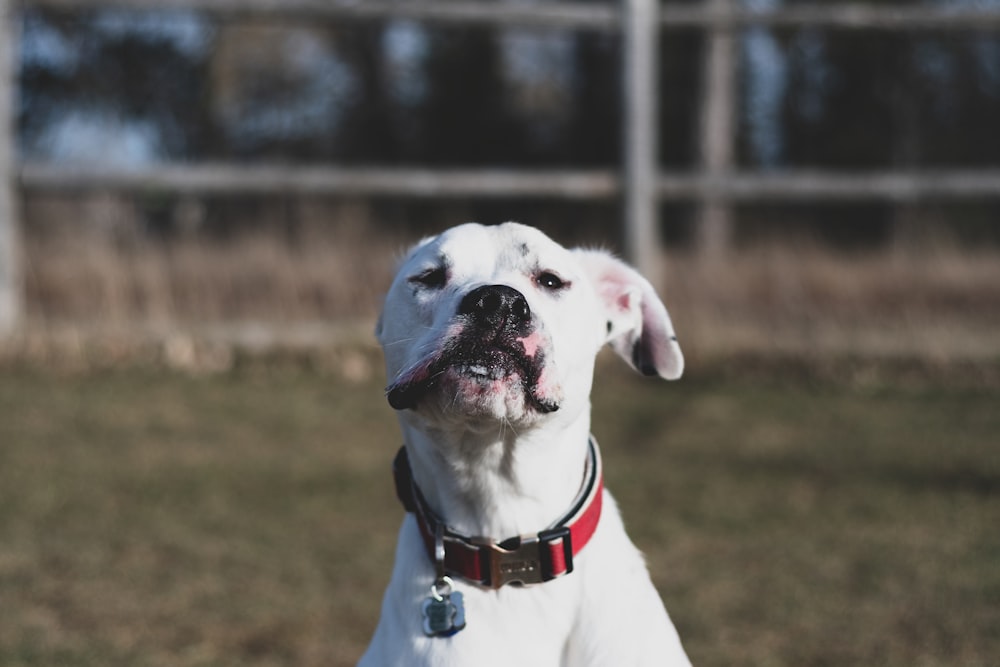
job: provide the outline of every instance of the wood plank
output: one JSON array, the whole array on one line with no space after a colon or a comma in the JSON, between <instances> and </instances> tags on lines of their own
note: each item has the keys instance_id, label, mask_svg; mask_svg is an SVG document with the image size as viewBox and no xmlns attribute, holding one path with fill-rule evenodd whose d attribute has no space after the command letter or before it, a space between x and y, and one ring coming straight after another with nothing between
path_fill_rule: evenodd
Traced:
<instances>
[{"instance_id":1,"label":"wood plank","mask_svg":"<svg viewBox=\"0 0 1000 667\"><path fill-rule=\"evenodd\" d=\"M23 301L21 267L22 254L16 173L16 142L17 56L19 32L17 17L13 8L14 0L0 0L0 338L10 335L20 326L23 315Z\"/></svg>"},{"instance_id":2,"label":"wood plank","mask_svg":"<svg viewBox=\"0 0 1000 667\"><path fill-rule=\"evenodd\" d=\"M572 2L546 5L498 3L476 1L368 0L361 2L336 2L329 0L24 0L23 5L66 11L74 11L99 7L143 11L195 10L228 17L265 19L272 21L282 17L313 19L382 20L410 19L443 23L501 25L532 25L584 29L612 29L620 25L620 13L616 6Z\"/></svg>"},{"instance_id":3,"label":"wood plank","mask_svg":"<svg viewBox=\"0 0 1000 667\"><path fill-rule=\"evenodd\" d=\"M1000 198L1000 169L977 170L921 170L837 172L802 170L785 170L765 173L749 172L732 173L722 178L703 177L684 173L661 174L658 184L659 197L668 200L686 200L721 196L734 201L747 202L883 201L909 202L920 201L994 200Z\"/></svg>"},{"instance_id":4,"label":"wood plank","mask_svg":"<svg viewBox=\"0 0 1000 667\"><path fill-rule=\"evenodd\" d=\"M71 165L28 163L21 166L20 182L28 190L72 191L103 189L141 191L173 191L198 194L311 193L371 196L442 197L546 197L575 200L598 200L611 198L620 192L620 178L611 170L549 171L486 169L481 170L402 168L395 169L289 165L169 164L131 169L97 165Z\"/></svg>"},{"instance_id":5,"label":"wood plank","mask_svg":"<svg viewBox=\"0 0 1000 667\"><path fill-rule=\"evenodd\" d=\"M625 0L626 22L624 29L624 99L623 103L624 189L624 240L625 254L654 286L659 284L660 269L658 221L658 200L656 190L658 147L657 117L658 83L657 79L658 33L656 22L658 0Z\"/></svg>"},{"instance_id":6,"label":"wood plank","mask_svg":"<svg viewBox=\"0 0 1000 667\"><path fill-rule=\"evenodd\" d=\"M702 91L699 144L701 171L711 179L725 178L734 167L735 157L737 99L736 82L737 51L735 30L731 27L714 26L709 30L705 44L702 62ZM702 200L696 230L696 246L704 259L719 259L727 253L732 235L733 213L723 193L715 192ZM718 16L728 15L734 8L733 0L707 0L707 7Z\"/></svg>"},{"instance_id":7,"label":"wood plank","mask_svg":"<svg viewBox=\"0 0 1000 667\"><path fill-rule=\"evenodd\" d=\"M618 6L576 2L540 5L466 0L365 0L361 2L339 2L328 0L21 0L21 6L76 11L103 7L133 10L198 10L222 16L274 18L281 16L308 18L336 18L362 20L408 19L450 23L498 25L528 25L588 29L617 29L623 21ZM729 12L714 10L703 5L662 5L657 21L665 28L745 27L755 25L783 28L819 27L856 30L1000 30L1000 8L984 6L882 6L853 2L817 3L810 5L784 6L769 10L756 10L738 7Z\"/></svg>"},{"instance_id":8,"label":"wood plank","mask_svg":"<svg viewBox=\"0 0 1000 667\"><path fill-rule=\"evenodd\" d=\"M296 193L423 197L514 196L579 200L609 200L622 194L621 179L613 168L575 171L492 169L471 170L394 169L280 165L172 164L136 169L90 166L29 163L20 167L19 182L26 190L59 192L96 190L163 191L196 194ZM691 200L719 196L736 201L895 200L900 201L929 200L1000 199L1000 169L963 170L959 169L936 170L920 170L831 172L812 170L785 170L762 173L743 171L716 178L685 172L661 172L655 183L656 195L663 200Z\"/></svg>"}]
</instances>

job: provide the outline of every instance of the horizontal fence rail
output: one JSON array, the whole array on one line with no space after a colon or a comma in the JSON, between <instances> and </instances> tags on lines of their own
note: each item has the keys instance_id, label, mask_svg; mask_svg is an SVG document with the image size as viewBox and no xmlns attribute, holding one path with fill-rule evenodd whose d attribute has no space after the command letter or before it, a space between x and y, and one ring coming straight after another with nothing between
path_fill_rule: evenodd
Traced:
<instances>
[{"instance_id":1,"label":"horizontal fence rail","mask_svg":"<svg viewBox=\"0 0 1000 667\"><path fill-rule=\"evenodd\" d=\"M608 170L580 171L480 170L363 168L289 165L244 165L194 163L190 165L164 165L140 169L81 166L73 167L49 164L25 164L20 169L20 184L27 190L69 191L102 189L138 191L173 191L200 194L290 193L420 197L548 197L585 200L604 199L617 195L620 190L620 180L615 172Z\"/></svg>"},{"instance_id":2,"label":"horizontal fence rail","mask_svg":"<svg viewBox=\"0 0 1000 667\"><path fill-rule=\"evenodd\" d=\"M520 4L473 1L370 0L346 2L326 0L21 0L21 6L73 11L97 8L113 8L144 11L191 10L228 16L257 17L273 20L279 18L405 19L471 25L531 25L583 29L619 29L623 20L618 4L563 3L555 4ZM846 29L915 29L930 30L963 29L1000 30L1000 9L985 7L927 7L921 6L883 7L854 3L819 3L814 6L797 6L758 10L737 7L716 11L707 7L665 4L659 7L659 23L665 28L740 28L752 26L769 26L778 28L823 27Z\"/></svg>"},{"instance_id":3,"label":"horizontal fence rail","mask_svg":"<svg viewBox=\"0 0 1000 667\"><path fill-rule=\"evenodd\" d=\"M1000 169L988 170L937 170L888 172L884 171L838 173L804 171L738 172L722 177L702 176L686 174L660 174L658 194L663 199L720 199L743 202L808 201L867 201L880 200L900 202L933 200L1000 199Z\"/></svg>"},{"instance_id":4,"label":"horizontal fence rail","mask_svg":"<svg viewBox=\"0 0 1000 667\"><path fill-rule=\"evenodd\" d=\"M615 28L621 23L617 6L570 3L554 5L494 3L472 1L443 2L366 0L347 2L332 0L23 0L23 6L65 10L75 10L95 8L113 8L146 11L192 10L231 17L258 17L269 21L283 18L366 19L386 20L403 19L474 25L541 25L571 28Z\"/></svg>"},{"instance_id":5,"label":"horizontal fence rail","mask_svg":"<svg viewBox=\"0 0 1000 667\"><path fill-rule=\"evenodd\" d=\"M29 164L20 167L20 186L26 190L69 191L115 190L137 192L174 192L199 195L272 194L276 193L430 198L495 197L545 198L567 200L609 200L623 195L623 180L616 170L453 170L368 168L280 165L187 164L154 166L142 169L41 164ZM661 173L654 183L657 196L664 200L695 200L714 198L735 202L762 202L814 200L865 201L877 200L900 201L1000 198L1000 170L947 170L846 172L842 174L803 170L767 172L736 172L722 178L685 173Z\"/></svg>"}]
</instances>

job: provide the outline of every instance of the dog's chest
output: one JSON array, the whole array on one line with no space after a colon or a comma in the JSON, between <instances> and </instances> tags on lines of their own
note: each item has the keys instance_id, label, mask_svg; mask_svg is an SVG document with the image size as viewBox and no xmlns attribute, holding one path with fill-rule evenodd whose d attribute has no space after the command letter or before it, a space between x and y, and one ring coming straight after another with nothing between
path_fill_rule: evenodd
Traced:
<instances>
[{"instance_id":1,"label":"dog's chest","mask_svg":"<svg viewBox=\"0 0 1000 667\"><path fill-rule=\"evenodd\" d=\"M510 588L499 591L465 590L463 603L469 619L465 628L449 637L422 637L416 652L420 659L412 664L435 665L476 665L484 667L518 665L561 665L575 620L576 596L572 582L567 579L566 585L560 582L520 589Z\"/></svg>"}]
</instances>

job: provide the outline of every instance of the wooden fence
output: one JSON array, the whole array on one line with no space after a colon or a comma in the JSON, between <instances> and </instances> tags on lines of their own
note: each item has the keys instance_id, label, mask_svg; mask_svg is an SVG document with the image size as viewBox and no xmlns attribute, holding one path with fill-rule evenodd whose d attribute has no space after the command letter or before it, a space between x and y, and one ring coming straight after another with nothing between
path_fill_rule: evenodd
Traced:
<instances>
[{"instance_id":1,"label":"wooden fence","mask_svg":"<svg viewBox=\"0 0 1000 667\"><path fill-rule=\"evenodd\" d=\"M16 330L23 317L18 204L21 190L67 191L76 189L163 190L191 193L285 192L430 197L535 197L606 200L620 197L624 204L626 253L655 281L657 273L656 211L659 201L680 199L698 201L701 208L698 237L702 250L708 255L722 253L728 241L732 203L749 201L886 200L902 202L930 199L958 199L1000 197L1000 170L890 171L835 174L821 171L751 172L735 170L737 32L749 26L838 28L844 30L1000 30L1000 7L882 6L839 2L756 11L742 7L739 0L703 0L700 6L659 5L658 0L623 0L618 4L549 3L527 4L431 0L340 2L333 0L0 0L0 335ZM160 165L139 169L23 163L15 156L19 10L25 6L75 10L109 7L133 10L193 9L228 18L346 20L408 19L440 23L516 26L524 25L621 32L623 36L623 154L620 168L575 171L451 170L211 164ZM708 32L703 60L704 81L701 114L699 168L691 173L663 173L656 165L656 53L661 30L696 28Z\"/></svg>"}]
</instances>

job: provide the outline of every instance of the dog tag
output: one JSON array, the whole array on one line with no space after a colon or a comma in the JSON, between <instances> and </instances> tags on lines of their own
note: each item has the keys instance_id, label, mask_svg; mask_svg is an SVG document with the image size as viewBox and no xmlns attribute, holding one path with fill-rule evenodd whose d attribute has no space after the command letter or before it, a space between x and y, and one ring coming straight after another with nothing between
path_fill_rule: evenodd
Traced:
<instances>
[{"instance_id":1,"label":"dog tag","mask_svg":"<svg viewBox=\"0 0 1000 667\"><path fill-rule=\"evenodd\" d=\"M422 606L423 628L426 635L440 637L450 637L465 627L465 614L462 593L456 591L452 593L450 580L446 578L431 587L431 596L425 600Z\"/></svg>"}]
</instances>

